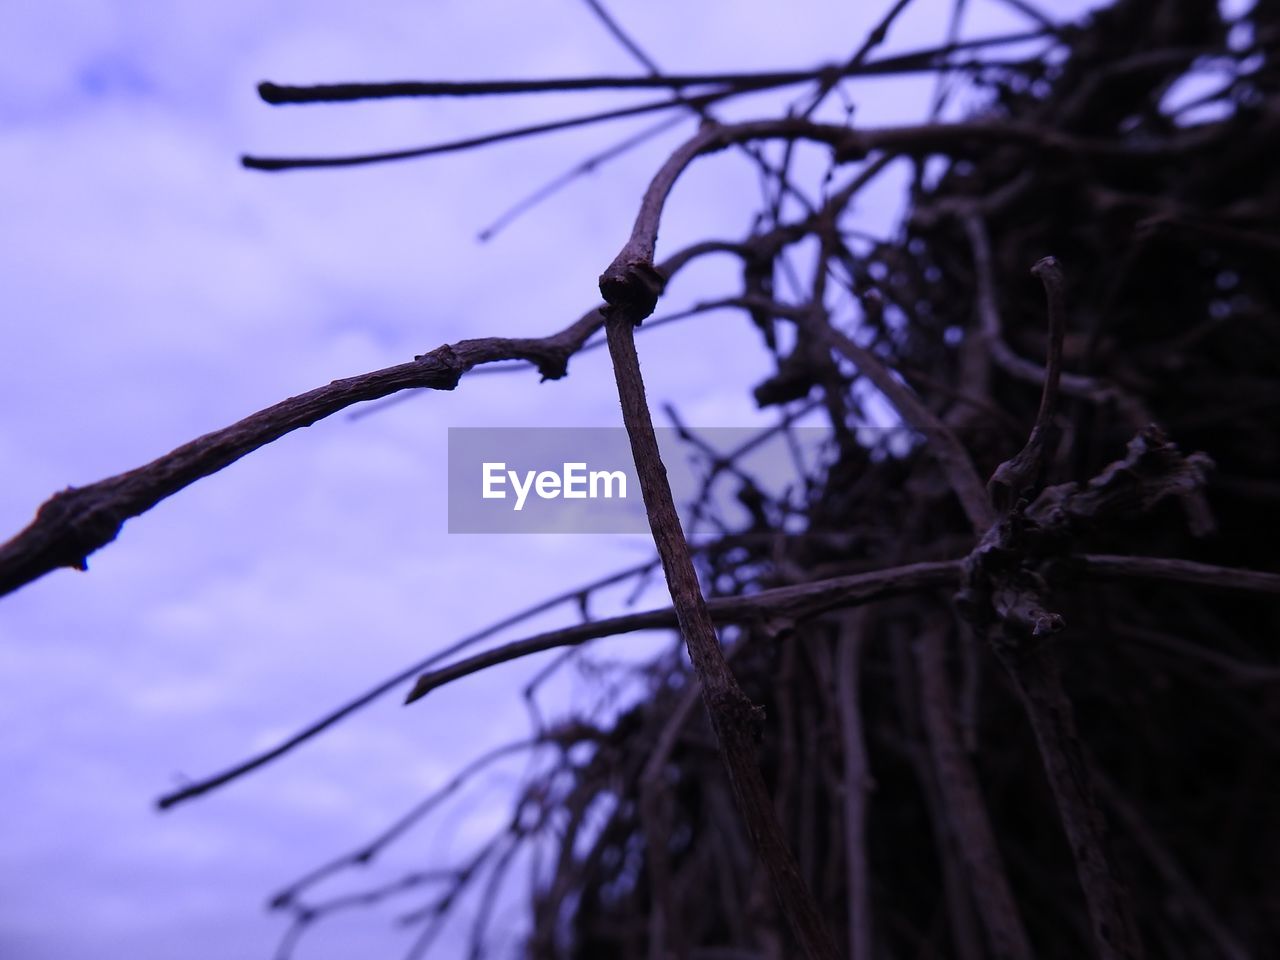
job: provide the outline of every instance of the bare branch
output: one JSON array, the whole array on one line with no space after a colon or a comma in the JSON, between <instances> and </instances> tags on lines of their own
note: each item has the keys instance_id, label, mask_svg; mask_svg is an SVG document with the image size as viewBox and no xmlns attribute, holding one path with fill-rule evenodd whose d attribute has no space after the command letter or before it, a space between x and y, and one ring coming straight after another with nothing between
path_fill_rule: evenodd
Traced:
<instances>
[{"instance_id":1,"label":"bare branch","mask_svg":"<svg viewBox=\"0 0 1280 960\"><path fill-rule=\"evenodd\" d=\"M1208 148L1228 129L1223 125L1206 124L1162 142L1117 144L1110 141L1078 138L1048 128L1022 123L981 120L948 124L930 124L857 130L846 126L817 123L795 117L706 127L672 153L656 174L645 193L629 239L601 277L601 289L608 303L626 303L640 322L652 312L662 287L653 274L653 257L662 212L671 189L685 169L698 157L741 143L764 139L805 140L832 146L836 163L857 161L876 151L918 156L942 152L960 155L978 144L1016 143L1043 150L1135 161L1155 153L1163 157Z\"/></svg>"},{"instance_id":2,"label":"bare branch","mask_svg":"<svg viewBox=\"0 0 1280 960\"><path fill-rule=\"evenodd\" d=\"M657 565L654 560L618 572L544 600L513 615L505 618L411 665L305 727L278 744L214 776L198 781L157 799L157 807L163 810L227 784L283 756L427 669L498 633L567 602L577 601L583 594L607 587L644 574Z\"/></svg>"},{"instance_id":3,"label":"bare branch","mask_svg":"<svg viewBox=\"0 0 1280 960\"><path fill-rule=\"evenodd\" d=\"M374 400L401 390L416 388L452 390L464 372L475 364L529 353L514 341L476 340L441 347L407 363L329 384L289 399L250 416L232 426L197 439L144 467L80 488L67 488L41 506L33 523L0 548L0 595L6 594L58 567L87 568L87 556L114 539L125 519L139 515L196 480L216 472L262 446L358 402ZM594 322L574 332L585 337Z\"/></svg>"},{"instance_id":4,"label":"bare branch","mask_svg":"<svg viewBox=\"0 0 1280 960\"><path fill-rule=\"evenodd\" d=\"M820 79L819 87L804 110L799 113L804 118L810 117L838 82L858 70L865 62L871 53L887 39L888 33L893 24L912 0L896 0L869 32L861 44L839 70L827 70Z\"/></svg>"},{"instance_id":5,"label":"bare branch","mask_svg":"<svg viewBox=\"0 0 1280 960\"><path fill-rule=\"evenodd\" d=\"M700 86L727 86L748 90L760 90L808 82L839 68L836 64L802 70L703 74L668 74L619 77L605 76L515 80L457 81L399 81L376 83L341 83L299 86L262 82L257 89L263 100L272 104L297 104L408 97L453 97L600 90L682 88ZM955 52L1022 43L1050 36L1047 30L1033 30L981 38L914 51L860 66L843 76L882 76L896 73L931 72L941 66L939 60Z\"/></svg>"},{"instance_id":6,"label":"bare branch","mask_svg":"<svg viewBox=\"0 0 1280 960\"><path fill-rule=\"evenodd\" d=\"M845 616L837 643L836 674L836 690L843 761L843 810L845 849L846 894L849 914L849 957L853 960L871 960L873 953L871 895L871 877L867 845L867 810L872 781L863 720L863 703L861 695L861 663L865 650L867 611L863 607Z\"/></svg>"},{"instance_id":7,"label":"bare branch","mask_svg":"<svg viewBox=\"0 0 1280 960\"><path fill-rule=\"evenodd\" d=\"M926 438L931 453L937 458L953 488L975 532L981 534L994 522L996 515L987 497L986 491L968 453L952 431L924 405L911 389L894 377L881 360L841 331L830 325L825 325L824 334L832 347L842 353L857 366L859 370L892 404L904 421Z\"/></svg>"},{"instance_id":8,"label":"bare branch","mask_svg":"<svg viewBox=\"0 0 1280 960\"><path fill-rule=\"evenodd\" d=\"M513 360L531 362L547 381L565 377L569 360L604 323L600 308L595 308L550 337L469 339L442 346L407 363L342 380L283 401L186 444L144 466L81 488L68 488L43 503L31 524L0 546L0 597L62 566L86 571L88 556L115 539L125 521L146 512L162 500L294 430L305 427L357 403L377 400L408 389L452 390L463 375L478 365ZM712 252L737 252L741 244L709 240L683 249L654 269L664 282L693 260ZM803 231L793 225L773 232L780 242Z\"/></svg>"},{"instance_id":9,"label":"bare branch","mask_svg":"<svg viewBox=\"0 0 1280 960\"><path fill-rule=\"evenodd\" d=\"M1100 960L1140 960L1144 953L1128 888L1113 867L1105 820L1096 802L1091 774L1075 724L1073 707L1062 686L1058 665L1042 647L1022 654L1014 666L1006 660L1034 732L1044 766L1088 908L1094 942Z\"/></svg>"},{"instance_id":10,"label":"bare branch","mask_svg":"<svg viewBox=\"0 0 1280 960\"><path fill-rule=\"evenodd\" d=\"M609 285L602 280L600 290L611 305L606 327L620 400L654 540L660 554L681 632L690 653L737 803L757 852L768 873L786 919L804 954L812 960L834 959L840 956L819 908L803 878L788 845L759 768L756 749L763 717L738 685L724 657L685 542L652 425L634 342L634 326L653 309L641 311L615 300Z\"/></svg>"},{"instance_id":11,"label":"bare branch","mask_svg":"<svg viewBox=\"0 0 1280 960\"><path fill-rule=\"evenodd\" d=\"M303 876L278 892L269 900L270 909L283 909L295 906L297 899L311 887L330 876L348 867L369 865L388 847L455 793L478 772L495 762L522 751L554 743L553 738L533 738L502 745L474 759L442 786L433 792L376 837L355 850L339 857Z\"/></svg>"},{"instance_id":12,"label":"bare branch","mask_svg":"<svg viewBox=\"0 0 1280 960\"><path fill-rule=\"evenodd\" d=\"M954 585L960 572L962 560L919 563L878 571L765 590L739 597L717 597L705 602L712 620L718 624L749 623L766 616L798 620L891 595ZM498 664L552 649L643 630L673 629L679 625L675 607L667 607L588 622L546 632L487 651L422 675L406 699L406 703L414 702L440 686Z\"/></svg>"},{"instance_id":13,"label":"bare branch","mask_svg":"<svg viewBox=\"0 0 1280 960\"><path fill-rule=\"evenodd\" d=\"M1066 321L1063 299L1063 276L1056 259L1047 256L1035 264L1031 271L1041 279L1045 288L1048 304L1049 331L1046 366L1040 404L1031 432L1022 450L1011 459L1000 464L987 485L992 497L1003 509L1009 509L1018 498L1040 486L1053 450L1050 432L1056 410Z\"/></svg>"},{"instance_id":14,"label":"bare branch","mask_svg":"<svg viewBox=\"0 0 1280 960\"><path fill-rule=\"evenodd\" d=\"M1147 818L1111 780L1099 772L1095 779L1099 793L1121 822L1132 839L1143 851L1151 865L1164 881L1179 906L1189 913L1213 942L1225 960L1250 960L1251 954L1217 915L1197 889L1176 858L1148 823Z\"/></svg>"},{"instance_id":15,"label":"bare branch","mask_svg":"<svg viewBox=\"0 0 1280 960\"><path fill-rule=\"evenodd\" d=\"M981 325L981 335L994 361L1010 376L1042 387L1046 379L1044 367L1015 353L1004 339L994 288L994 273L990 243L985 225L976 210L963 213L961 218L971 245L975 268L976 303ZM1063 371L1059 375L1059 387L1063 393L1099 403L1114 401L1133 429L1139 429L1151 421L1151 416L1137 399L1115 384L1096 378Z\"/></svg>"},{"instance_id":16,"label":"bare branch","mask_svg":"<svg viewBox=\"0 0 1280 960\"><path fill-rule=\"evenodd\" d=\"M502 212L477 234L479 242L488 242L523 214L554 195L580 177L598 170L606 163L649 141L686 121L682 116L672 115L576 163L568 170L547 181Z\"/></svg>"},{"instance_id":17,"label":"bare branch","mask_svg":"<svg viewBox=\"0 0 1280 960\"><path fill-rule=\"evenodd\" d=\"M1274 573L1213 565L1178 559L1136 556L1081 555L1071 562L1081 564L1086 575L1101 579L1126 578L1161 580L1211 587L1215 589L1246 591L1270 594L1280 594L1280 573Z\"/></svg>"},{"instance_id":18,"label":"bare branch","mask_svg":"<svg viewBox=\"0 0 1280 960\"><path fill-rule=\"evenodd\" d=\"M345 167L419 158L463 151L498 143L671 109L692 104L704 106L722 100L739 92L731 89L722 89L692 98L675 98L520 127L422 147L366 154L324 157L280 158L246 155L241 158L242 165L249 169L273 172L295 169Z\"/></svg>"},{"instance_id":19,"label":"bare branch","mask_svg":"<svg viewBox=\"0 0 1280 960\"><path fill-rule=\"evenodd\" d=\"M951 834L959 850L973 900L986 932L992 956L1012 960L1030 960L1034 955L1025 931L1002 862L978 780L957 736L954 702L945 666L945 636L941 630L926 626L914 648L920 686L920 708L945 818L952 824Z\"/></svg>"}]
</instances>

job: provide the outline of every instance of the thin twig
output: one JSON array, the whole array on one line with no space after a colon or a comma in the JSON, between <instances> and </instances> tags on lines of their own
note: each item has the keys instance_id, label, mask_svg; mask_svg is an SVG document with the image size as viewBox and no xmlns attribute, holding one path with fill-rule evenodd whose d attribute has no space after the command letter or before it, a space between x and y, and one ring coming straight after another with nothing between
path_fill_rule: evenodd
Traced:
<instances>
[{"instance_id":1,"label":"thin twig","mask_svg":"<svg viewBox=\"0 0 1280 960\"><path fill-rule=\"evenodd\" d=\"M955 585L960 574L963 560L918 563L871 573L863 573L766 590L742 596L713 598L705 603L713 621L720 624L751 623L762 617L799 620L892 595ZM446 684L496 665L552 649L643 630L672 629L680 623L674 606L582 623L546 632L493 649L421 675L405 701L411 703Z\"/></svg>"},{"instance_id":2,"label":"thin twig","mask_svg":"<svg viewBox=\"0 0 1280 960\"><path fill-rule=\"evenodd\" d=\"M976 302L980 323L980 335L995 362L1010 376L1042 387L1046 380L1046 372L1044 367L1015 353L1004 339L994 286L994 271L990 241L985 224L975 208L962 213L961 218L974 257ZM1133 429L1139 429L1151 421L1151 416L1137 399L1115 384L1093 377L1059 371L1059 388L1063 393L1098 403L1114 402Z\"/></svg>"},{"instance_id":3,"label":"thin twig","mask_svg":"<svg viewBox=\"0 0 1280 960\"><path fill-rule=\"evenodd\" d=\"M851 613L844 618L837 641L836 676L836 691L843 761L843 818L845 845L846 894L848 913L849 957L853 960L871 960L873 946L870 880L871 876L867 845L867 805L872 783L863 719L863 702L860 688L861 662L864 655L868 621L866 607Z\"/></svg>"},{"instance_id":4,"label":"thin twig","mask_svg":"<svg viewBox=\"0 0 1280 960\"><path fill-rule=\"evenodd\" d=\"M481 242L488 242L522 215L560 191L579 178L598 170L606 163L615 159L686 121L683 116L675 115L666 118L576 163L568 170L547 181L505 210L478 232L477 239Z\"/></svg>"},{"instance_id":5,"label":"thin twig","mask_svg":"<svg viewBox=\"0 0 1280 960\"><path fill-rule=\"evenodd\" d=\"M936 457L958 498L975 532L982 534L994 521L996 516L981 480L968 453L952 431L903 383L896 378L875 354L859 345L845 333L828 324L822 329L832 348L844 354L873 385L886 397L906 423L926 438L931 453Z\"/></svg>"},{"instance_id":6,"label":"thin twig","mask_svg":"<svg viewBox=\"0 0 1280 960\"><path fill-rule=\"evenodd\" d=\"M272 896L269 902L270 909L284 909L295 905L299 896L324 879L348 867L369 865L387 848L462 787L477 773L493 763L514 754L534 747L556 743L555 739L543 737L522 740L502 745L477 757L460 770L448 781L417 804L374 838L349 853L340 856L306 874Z\"/></svg>"},{"instance_id":7,"label":"thin twig","mask_svg":"<svg viewBox=\"0 0 1280 960\"><path fill-rule=\"evenodd\" d=\"M1071 562L1080 564L1086 574L1095 578L1132 578L1170 581L1210 587L1215 589L1247 591L1280 595L1280 573L1274 573L1207 564L1173 558L1101 555L1080 555Z\"/></svg>"},{"instance_id":8,"label":"thin twig","mask_svg":"<svg viewBox=\"0 0 1280 960\"><path fill-rule=\"evenodd\" d=\"M188 443L146 465L80 488L69 488L53 496L40 507L33 522L0 547L0 597L62 566L85 571L89 555L114 540L126 520L144 513L169 496L279 438L351 406L413 389L453 390L463 375L480 365L512 360L531 362L547 381L566 376L569 361L603 324L603 314L594 307L559 332L542 338L492 338L461 340L417 357L413 361L332 383L281 402ZM740 253L742 244L723 241L703 241L680 250L654 269L664 283L697 258L716 252ZM802 224L784 226L757 240L784 243L803 235Z\"/></svg>"},{"instance_id":9,"label":"thin twig","mask_svg":"<svg viewBox=\"0 0 1280 960\"><path fill-rule=\"evenodd\" d=\"M575 600L585 592L601 589L641 575L657 565L655 559L615 573L552 597L494 623L409 666L303 728L278 744L249 758L218 774L193 783L157 799L156 806L163 810L227 784L283 756L427 669L502 631L567 602Z\"/></svg>"},{"instance_id":10,"label":"thin twig","mask_svg":"<svg viewBox=\"0 0 1280 960\"><path fill-rule=\"evenodd\" d=\"M810 117L829 93L843 77L849 76L862 66L872 51L886 40L891 27L912 0L896 0L867 35L861 44L840 69L827 72L821 79L819 87L804 110L799 114L805 118Z\"/></svg>"},{"instance_id":11,"label":"thin twig","mask_svg":"<svg viewBox=\"0 0 1280 960\"><path fill-rule=\"evenodd\" d=\"M599 76L514 80L454 81L410 81L338 83L303 86L277 84L268 81L259 84L258 91L264 101L275 105L335 102L406 97L445 97L629 89L679 89L698 86L723 86L759 90L808 82L839 67L833 64L814 68L784 71L624 76ZM939 68L938 60L952 53L1043 39L1050 34L1044 30L1033 30L993 36L913 51L861 66L848 76L867 75L879 76L903 72L931 72Z\"/></svg>"},{"instance_id":12,"label":"thin twig","mask_svg":"<svg viewBox=\"0 0 1280 960\"><path fill-rule=\"evenodd\" d=\"M656 63L621 27L604 6L597 0L583 0L596 17L615 40L653 76L660 76L661 72Z\"/></svg>"},{"instance_id":13,"label":"thin twig","mask_svg":"<svg viewBox=\"0 0 1280 960\"><path fill-rule=\"evenodd\" d=\"M722 89L691 98L675 98L524 126L427 146L374 153L338 156L290 158L243 156L240 161L245 168L270 172L307 168L326 168L355 166L419 158L469 150L483 146L620 119L637 116L687 105L708 105L742 92L731 89Z\"/></svg>"},{"instance_id":14,"label":"thin twig","mask_svg":"<svg viewBox=\"0 0 1280 960\"><path fill-rule=\"evenodd\" d=\"M1141 960L1144 954L1129 890L1113 867L1105 820L1097 803L1091 775L1075 723L1073 706L1063 688L1058 665L1051 654L1041 646L1018 656L1015 664L1003 656L1031 723L1088 908L1094 942L1100 960Z\"/></svg>"},{"instance_id":15,"label":"thin twig","mask_svg":"<svg viewBox=\"0 0 1280 960\"><path fill-rule=\"evenodd\" d=\"M945 635L941 629L926 627L922 631L914 649L920 687L920 710L945 817L952 826L951 835L961 855L971 895L985 929L992 956L1004 960L1030 960L1034 956L1006 875L976 774L957 737L954 704L945 665Z\"/></svg>"},{"instance_id":16,"label":"thin twig","mask_svg":"<svg viewBox=\"0 0 1280 960\"><path fill-rule=\"evenodd\" d=\"M1056 413L1063 344L1066 324L1062 272L1055 257L1044 257L1033 266L1032 271L1043 283L1048 303L1048 346L1041 400L1033 427L1023 448L1011 459L1000 464L989 481L988 488L993 500L1003 509L1008 509L1021 497L1032 492L1041 485L1053 452L1051 439L1052 421Z\"/></svg>"}]
</instances>

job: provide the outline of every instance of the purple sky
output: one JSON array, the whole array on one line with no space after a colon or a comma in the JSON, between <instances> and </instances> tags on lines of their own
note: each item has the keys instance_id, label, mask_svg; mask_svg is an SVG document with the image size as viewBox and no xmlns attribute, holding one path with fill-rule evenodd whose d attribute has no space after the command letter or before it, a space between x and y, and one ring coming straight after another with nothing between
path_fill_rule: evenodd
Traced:
<instances>
[{"instance_id":1,"label":"purple sky","mask_svg":"<svg viewBox=\"0 0 1280 960\"><path fill-rule=\"evenodd\" d=\"M256 99L256 82L483 78L639 72L581 3L450 2L141 4L8 0L0 13L0 537L17 531L52 491L118 473L289 395L469 336L549 334L596 302L595 278L627 236L642 186L692 122L573 186L484 245L474 236L507 207L580 158L651 122L645 119L440 158L359 169L270 175L240 169L239 153L300 155L401 148L649 98L592 95L271 108ZM0 956L37 960L270 957L284 924L262 908L267 896L297 875L366 839L476 753L525 732L519 686L542 659L456 685L403 710L396 695L264 772L161 816L151 802L184 777L203 777L264 746L433 649L545 596L646 557L644 537L447 536L444 483L447 426L615 425L620 421L605 353L576 360L566 381L539 385L533 372L466 379L454 393L421 395L357 422L343 415L287 437L127 523L118 541L91 558L89 575L60 570L0 602L0 804ZM849 56L882 4L659 1L615 6L621 21L667 70L808 66ZM749 389L769 372L754 330L729 314L645 335L639 344L653 400L676 402L689 424L739 426L760 423ZM742 237L760 192L752 169L728 153L702 162L674 191L659 243L659 256L701 237ZM387 871L455 862L506 818L517 763L501 770L389 856ZM405 938L380 915L357 913L314 931L298 957L398 956ZM860 124L919 118L930 84L896 81L852 86ZM949 3L917 0L894 29L885 54L942 40ZM732 291L737 268L720 259L677 279L662 310ZM966 36L1025 28L999 0L970 0ZM868 229L885 230L894 205L892 182L859 210ZM766 116L778 99L746 99L725 116ZM618 653L653 649L650 639L613 640ZM565 703L581 683L564 681L551 698ZM573 617L565 610L520 632ZM519 931L516 909L499 929Z\"/></svg>"}]
</instances>

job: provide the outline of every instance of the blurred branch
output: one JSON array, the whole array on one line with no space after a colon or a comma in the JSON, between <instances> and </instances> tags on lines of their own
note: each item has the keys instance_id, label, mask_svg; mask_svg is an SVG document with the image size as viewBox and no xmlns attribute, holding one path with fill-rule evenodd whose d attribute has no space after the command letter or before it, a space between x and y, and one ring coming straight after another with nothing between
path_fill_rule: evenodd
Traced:
<instances>
[{"instance_id":1,"label":"blurred branch","mask_svg":"<svg viewBox=\"0 0 1280 960\"><path fill-rule=\"evenodd\" d=\"M644 574L658 564L656 559L607 576L547 599L499 621L413 664L307 726L278 744L214 776L193 783L157 799L157 807L162 810L204 794L241 777L288 753L427 669L489 637L567 602L577 601L584 595Z\"/></svg>"},{"instance_id":2,"label":"blurred branch","mask_svg":"<svg viewBox=\"0 0 1280 960\"><path fill-rule=\"evenodd\" d=\"M836 675L836 692L843 763L843 809L847 908L849 913L848 943L850 960L870 960L873 956L872 901L867 829L869 798L873 786L863 717L864 705L861 693L862 662L865 652L867 608L860 608L843 617L837 642Z\"/></svg>"},{"instance_id":3,"label":"blurred branch","mask_svg":"<svg viewBox=\"0 0 1280 960\"><path fill-rule=\"evenodd\" d=\"M1014 960L1030 960L1034 956L1001 858L977 775L960 743L957 732L956 713L945 664L945 634L936 626L925 627L913 647L919 678L920 711L935 781L941 796L941 811L950 828L949 833L959 851L971 895L986 933L992 956Z\"/></svg>"},{"instance_id":4,"label":"blurred branch","mask_svg":"<svg viewBox=\"0 0 1280 960\"><path fill-rule=\"evenodd\" d=\"M568 170L549 180L502 212L477 234L479 242L488 242L523 214L560 191L579 178L596 171L605 164L685 122L685 118L674 114L576 163Z\"/></svg>"},{"instance_id":5,"label":"blurred branch","mask_svg":"<svg viewBox=\"0 0 1280 960\"><path fill-rule=\"evenodd\" d=\"M1224 590L1280 594L1280 574L1220 566L1179 559L1138 556L1116 556L1091 554L1078 556L1071 562L1081 564L1084 573L1098 579L1127 578L1157 580L1203 586Z\"/></svg>"},{"instance_id":6,"label":"blurred branch","mask_svg":"<svg viewBox=\"0 0 1280 960\"><path fill-rule=\"evenodd\" d=\"M428 796L370 841L297 879L272 897L268 906L274 910L287 909L308 910L298 904L298 898L310 888L325 879L349 867L367 867L387 848L454 794L479 772L497 761L517 753L543 746L557 745L563 749L567 738L552 736L543 736L505 744L475 758L443 785Z\"/></svg>"},{"instance_id":7,"label":"blurred branch","mask_svg":"<svg viewBox=\"0 0 1280 960\"><path fill-rule=\"evenodd\" d=\"M828 324L823 332L833 349L843 353L873 385L886 397L906 423L925 437L932 453L938 460L976 533L984 532L996 518L987 496L985 489L968 453L950 429L926 407L910 388L898 380L872 352L860 346L850 337Z\"/></svg>"}]
</instances>

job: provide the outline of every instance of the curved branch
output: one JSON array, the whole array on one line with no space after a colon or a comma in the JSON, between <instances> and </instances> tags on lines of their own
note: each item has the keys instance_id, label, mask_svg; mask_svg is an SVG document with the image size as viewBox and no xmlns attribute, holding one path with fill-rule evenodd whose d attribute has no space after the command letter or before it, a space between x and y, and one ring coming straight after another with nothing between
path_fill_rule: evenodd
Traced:
<instances>
[{"instance_id":1,"label":"curved branch","mask_svg":"<svg viewBox=\"0 0 1280 960\"><path fill-rule=\"evenodd\" d=\"M603 315L597 306L557 333L543 338L481 338L441 346L406 363L337 381L277 403L224 428L198 438L145 465L83 487L69 487L45 501L30 524L0 547L0 598L62 566L86 571L88 556L114 540L126 520L141 515L167 497L293 431L308 426L357 403L377 400L408 389L452 390L463 375L478 365L508 360L530 361L548 381L566 376L568 362L603 324ZM696 258L715 252L741 253L742 243L707 240L678 251L655 269L665 281ZM784 240L798 228L790 224L756 238L757 242L775 235Z\"/></svg>"},{"instance_id":2,"label":"curved branch","mask_svg":"<svg viewBox=\"0 0 1280 960\"><path fill-rule=\"evenodd\" d=\"M206 434L141 467L81 488L70 487L54 495L40 507L32 523L0 548L0 597L61 566L87 570L87 556L113 540L126 520L139 515L195 481L216 472L265 445L357 403L378 399L400 391L415 388L452 390L465 372L478 364L508 359L527 359L537 363L547 379L563 376L568 358L602 322L596 309L567 329L549 338L524 340L497 338L470 340L440 347L409 362L331 383L280 402L223 429Z\"/></svg>"},{"instance_id":3,"label":"curved branch","mask_svg":"<svg viewBox=\"0 0 1280 960\"><path fill-rule=\"evenodd\" d=\"M711 598L706 605L713 622L719 625L756 622L761 616L798 620L892 595L953 585L961 572L962 560L951 560L920 563L766 590L745 596ZM573 625L503 645L422 675L405 701L411 703L446 684L496 665L555 648L580 644L591 640L645 630L677 628L678 623L674 606L661 608Z\"/></svg>"},{"instance_id":4,"label":"curved branch","mask_svg":"<svg viewBox=\"0 0 1280 960\"><path fill-rule=\"evenodd\" d=\"M669 193L680 176L696 158L737 144L766 139L805 140L832 146L836 164L860 160L875 152L919 156L935 153L961 154L980 144L1015 143L1038 149L1119 160L1165 157L1207 147L1229 130L1225 124L1206 124L1162 141L1125 143L1079 138L1045 127L1019 122L981 120L955 123L936 123L858 130L846 126L812 122L798 116L725 125L708 125L674 151L652 180L643 197L630 237L600 278L601 293L611 305L625 304L637 324L651 313L663 286L654 271L653 258L660 220Z\"/></svg>"},{"instance_id":5,"label":"curved branch","mask_svg":"<svg viewBox=\"0 0 1280 960\"><path fill-rule=\"evenodd\" d=\"M199 438L143 466L81 488L70 488L55 495L39 508L36 518L13 538L0 545L0 598L60 567L87 569L87 556L114 540L125 520L141 515L165 498L284 435L358 403L384 398L408 389L453 389L462 375L479 365L517 359L534 364L545 380L566 376L568 362L604 324L600 308L592 308L571 325L544 338L491 338L467 340L440 347L407 363L332 383L264 409L232 425ZM743 257L759 251L777 249L801 239L815 222L813 216L781 225L743 241L711 240L698 242L672 254L652 270L657 283L664 284L694 260L713 253L728 253ZM874 164L829 200L826 211L844 207L868 177L883 167Z\"/></svg>"},{"instance_id":6,"label":"curved branch","mask_svg":"<svg viewBox=\"0 0 1280 960\"><path fill-rule=\"evenodd\" d=\"M1060 266L1053 256L1040 259L1031 270L1044 284L1048 306L1048 345L1041 399L1035 421L1025 445L1013 458L1000 464L989 481L987 489L993 499L1004 509L1010 508L1020 496L1030 493L1040 486L1052 454L1053 441L1051 437L1052 420L1056 412L1066 322L1063 292L1064 279Z\"/></svg>"},{"instance_id":7,"label":"curved branch","mask_svg":"<svg viewBox=\"0 0 1280 960\"><path fill-rule=\"evenodd\" d=\"M984 221L977 212L971 210L962 214L961 219L972 249L975 268L976 307L979 315L981 336L994 361L1010 376L1032 384L1041 385L1046 381L1046 371L1044 367L1015 353L1003 337L1002 322L996 304L991 246ZM1062 393L1100 403L1114 401L1134 429L1140 429L1153 419L1141 402L1116 384L1094 377L1060 371L1058 381Z\"/></svg>"},{"instance_id":8,"label":"curved branch","mask_svg":"<svg viewBox=\"0 0 1280 960\"><path fill-rule=\"evenodd\" d=\"M789 118L781 120L756 121L731 125L707 125L673 152L654 177L645 192L629 239L600 277L600 288L605 300L612 305L626 305L635 324L651 314L663 285L652 266L659 224L668 195L681 174L698 157L739 143L768 138L798 138L823 142L835 147L845 147L850 159L865 155L856 134L846 127L813 123L806 120Z\"/></svg>"},{"instance_id":9,"label":"curved branch","mask_svg":"<svg viewBox=\"0 0 1280 960\"><path fill-rule=\"evenodd\" d=\"M194 481L226 467L247 454L295 430L310 425L353 404L376 399L404 389L417 388L452 390L465 370L476 363L510 355L490 341L471 341L470 348L443 346L410 362L332 383L268 407L224 429L201 437L144 466L82 488L68 487L41 505L32 523L0 548L0 595L4 595L61 566L87 570L87 556L115 538L124 520L141 514Z\"/></svg>"}]
</instances>

